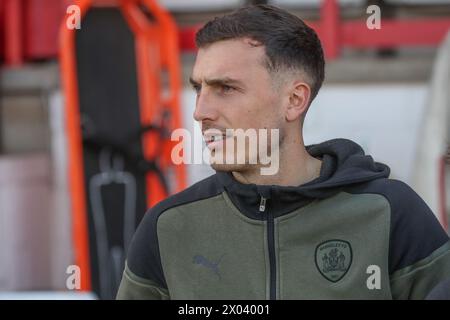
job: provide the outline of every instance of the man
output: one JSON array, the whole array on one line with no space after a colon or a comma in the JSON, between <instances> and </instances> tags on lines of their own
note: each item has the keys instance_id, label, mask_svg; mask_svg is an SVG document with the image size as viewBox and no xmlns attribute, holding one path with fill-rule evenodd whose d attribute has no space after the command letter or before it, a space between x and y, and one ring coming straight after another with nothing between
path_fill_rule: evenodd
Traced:
<instances>
[{"instance_id":1,"label":"man","mask_svg":"<svg viewBox=\"0 0 450 320\"><path fill-rule=\"evenodd\" d=\"M136 232L128 253L127 263L117 297L121 299L422 299L439 283L450 276L450 247L449 238L423 200L403 182L389 179L389 167L376 162L351 140L337 139L305 147L302 134L303 120L324 79L324 59L320 42L315 32L296 17L283 10L270 6L259 5L247 7L207 23L195 36L199 49L191 80L197 96L194 118L201 123L205 139L213 157L219 159L229 156L242 162L212 161L216 174L165 200L149 210ZM277 155L279 164L275 174L263 175L260 170L268 165L247 142L243 148L229 148L227 143L236 139L229 129L278 130L278 139L269 139L270 155Z\"/></svg>"}]
</instances>

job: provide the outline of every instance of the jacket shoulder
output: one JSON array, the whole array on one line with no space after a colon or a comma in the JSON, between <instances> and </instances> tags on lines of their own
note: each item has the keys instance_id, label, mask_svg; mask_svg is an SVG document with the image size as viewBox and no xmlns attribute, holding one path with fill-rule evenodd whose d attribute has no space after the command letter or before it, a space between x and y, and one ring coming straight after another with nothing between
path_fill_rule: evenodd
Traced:
<instances>
[{"instance_id":1,"label":"jacket shoulder","mask_svg":"<svg viewBox=\"0 0 450 320\"><path fill-rule=\"evenodd\" d=\"M221 193L223 189L222 185L218 182L216 174L214 174L196 183L182 191L168 197L157 204L152 208L149 209L147 213L153 213L159 215L171 208L185 204L209 198L217 195Z\"/></svg>"},{"instance_id":2,"label":"jacket shoulder","mask_svg":"<svg viewBox=\"0 0 450 320\"><path fill-rule=\"evenodd\" d=\"M156 283L163 288L167 288L166 282L164 276L161 261L157 231L157 225L159 217L165 212L170 209L185 204L201 200L220 194L223 190L221 186L218 182L215 174L198 182L184 190L163 200L147 211L137 229L134 235L128 250L127 259L127 265L130 271L138 277L150 280Z\"/></svg>"},{"instance_id":3,"label":"jacket shoulder","mask_svg":"<svg viewBox=\"0 0 450 320\"><path fill-rule=\"evenodd\" d=\"M399 180L386 178L378 179L359 185L350 188L348 192L355 193L374 193L385 197L389 204L390 208L390 228L389 271L390 274L398 270L413 264L427 257L434 251L448 242L448 235L440 224L432 211L421 197L407 184Z\"/></svg>"}]
</instances>

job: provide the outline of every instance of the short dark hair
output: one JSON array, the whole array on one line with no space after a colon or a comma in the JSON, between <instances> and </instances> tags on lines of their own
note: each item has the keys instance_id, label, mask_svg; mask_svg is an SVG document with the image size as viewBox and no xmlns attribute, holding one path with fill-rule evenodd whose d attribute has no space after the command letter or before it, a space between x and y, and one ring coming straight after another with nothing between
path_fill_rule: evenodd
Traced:
<instances>
[{"instance_id":1,"label":"short dark hair","mask_svg":"<svg viewBox=\"0 0 450 320\"><path fill-rule=\"evenodd\" d=\"M282 9L268 5L253 5L244 7L224 16L216 18L206 23L196 34L196 46L201 48L218 41L242 38L250 38L264 45L267 58L267 67L270 72L286 69L301 70L305 72L311 81L311 97L310 102L315 98L323 82L325 62L321 43L315 31L309 27L298 17Z\"/></svg>"}]
</instances>

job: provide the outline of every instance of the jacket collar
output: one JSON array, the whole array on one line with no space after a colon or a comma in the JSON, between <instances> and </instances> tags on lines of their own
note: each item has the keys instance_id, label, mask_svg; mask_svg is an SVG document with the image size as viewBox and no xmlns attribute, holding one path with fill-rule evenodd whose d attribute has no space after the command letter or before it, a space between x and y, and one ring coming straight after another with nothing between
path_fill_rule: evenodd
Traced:
<instances>
[{"instance_id":1,"label":"jacket collar","mask_svg":"<svg viewBox=\"0 0 450 320\"><path fill-rule=\"evenodd\" d=\"M344 139L334 139L315 145L306 146L306 150L312 156L322 160L322 164L319 177L307 183L297 186L258 185L241 183L235 179L231 172L225 172L217 171L216 175L219 182L224 188L234 205L244 214L250 218L264 220L267 215L263 213L269 211L275 217L289 213L308 204L317 199L327 198L341 191L345 186L389 176L389 169L386 165L374 162L372 157L365 155L361 147L352 141ZM261 213L260 208L262 196L266 199L265 210Z\"/></svg>"},{"instance_id":2,"label":"jacket collar","mask_svg":"<svg viewBox=\"0 0 450 320\"><path fill-rule=\"evenodd\" d=\"M266 215L264 213L270 210L274 217L277 217L289 213L310 203L316 198L314 192L310 194L307 187L327 178L326 177L330 174L333 163L332 159L320 159L323 161L319 177L303 185L296 187L269 185L243 184L235 179L231 172L217 172L217 177L223 186L234 205L245 215L250 218L260 220L264 220ZM262 198L266 198L266 207L263 213L260 208Z\"/></svg>"}]
</instances>

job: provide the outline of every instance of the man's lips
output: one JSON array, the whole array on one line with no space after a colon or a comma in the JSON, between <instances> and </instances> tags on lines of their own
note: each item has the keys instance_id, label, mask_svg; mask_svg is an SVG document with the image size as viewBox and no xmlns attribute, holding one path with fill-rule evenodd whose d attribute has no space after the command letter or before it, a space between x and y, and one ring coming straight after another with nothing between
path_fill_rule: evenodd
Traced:
<instances>
[{"instance_id":1,"label":"man's lips","mask_svg":"<svg viewBox=\"0 0 450 320\"><path fill-rule=\"evenodd\" d=\"M213 132L209 131L210 132L206 131L203 133L203 137L208 147L212 146L213 144L214 146L218 145L224 140L233 136L232 134L223 133L223 132L217 130L213 130Z\"/></svg>"}]
</instances>

